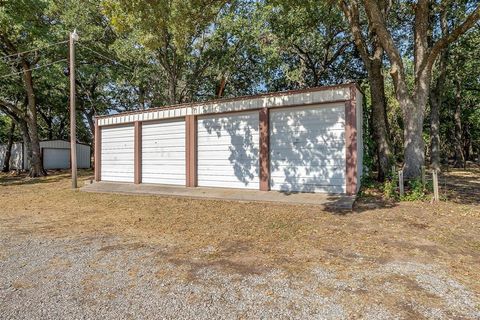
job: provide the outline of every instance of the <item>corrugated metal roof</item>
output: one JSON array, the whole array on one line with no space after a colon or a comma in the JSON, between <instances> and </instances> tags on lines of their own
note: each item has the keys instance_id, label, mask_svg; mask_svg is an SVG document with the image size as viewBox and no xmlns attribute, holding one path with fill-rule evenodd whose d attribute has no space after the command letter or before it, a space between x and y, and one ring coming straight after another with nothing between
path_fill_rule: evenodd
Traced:
<instances>
[{"instance_id":1,"label":"corrugated metal roof","mask_svg":"<svg viewBox=\"0 0 480 320\"><path fill-rule=\"evenodd\" d=\"M196 115L228 112L257 109L265 107L276 107L323 103L344 101L350 99L351 93L349 89L354 87L358 88L357 83L349 83L340 85L319 87L304 89L261 94L257 95L213 100L203 102L187 103L168 106L131 111L110 115L100 116L96 117L99 126L112 125L117 125L141 121L155 120L178 117L182 117L188 115Z\"/></svg>"}]
</instances>

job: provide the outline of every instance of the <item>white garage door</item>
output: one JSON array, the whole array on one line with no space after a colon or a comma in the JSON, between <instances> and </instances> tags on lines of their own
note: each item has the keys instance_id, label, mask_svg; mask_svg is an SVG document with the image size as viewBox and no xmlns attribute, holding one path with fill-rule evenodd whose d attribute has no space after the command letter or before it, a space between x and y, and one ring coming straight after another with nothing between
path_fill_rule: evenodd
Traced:
<instances>
[{"instance_id":1,"label":"white garage door","mask_svg":"<svg viewBox=\"0 0 480 320\"><path fill-rule=\"evenodd\" d=\"M198 166L197 177L199 186L258 189L259 185L259 124L258 111L254 112L242 113L237 113L229 115L207 116L198 118L198 136L197 140L198 144Z\"/></svg>"},{"instance_id":2,"label":"white garage door","mask_svg":"<svg viewBox=\"0 0 480 320\"><path fill-rule=\"evenodd\" d=\"M185 132L185 119L164 121L149 123L144 123L142 129L142 183L170 184L175 185L185 185L186 181Z\"/></svg>"},{"instance_id":3,"label":"white garage door","mask_svg":"<svg viewBox=\"0 0 480 320\"><path fill-rule=\"evenodd\" d=\"M102 128L101 141L101 179L105 181L134 182L134 125L127 125L129 126L115 127L110 128L106 127Z\"/></svg>"},{"instance_id":4,"label":"white garage door","mask_svg":"<svg viewBox=\"0 0 480 320\"><path fill-rule=\"evenodd\" d=\"M314 192L345 193L345 108L343 104L332 106L306 107L299 107L270 111L270 163L271 189L276 190L296 192Z\"/></svg>"},{"instance_id":5,"label":"white garage door","mask_svg":"<svg viewBox=\"0 0 480 320\"><path fill-rule=\"evenodd\" d=\"M66 169L70 168L70 149L43 148L42 147L43 157L43 163L44 169Z\"/></svg>"}]
</instances>

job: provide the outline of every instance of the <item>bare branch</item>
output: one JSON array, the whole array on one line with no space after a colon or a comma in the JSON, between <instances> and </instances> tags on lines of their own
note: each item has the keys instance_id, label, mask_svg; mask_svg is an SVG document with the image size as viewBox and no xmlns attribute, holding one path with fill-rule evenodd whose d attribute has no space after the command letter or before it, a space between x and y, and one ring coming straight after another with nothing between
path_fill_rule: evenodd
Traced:
<instances>
[{"instance_id":1,"label":"bare branch","mask_svg":"<svg viewBox=\"0 0 480 320\"><path fill-rule=\"evenodd\" d=\"M358 51L368 70L370 68L370 64L369 53L361 32L360 22L359 15L358 4L356 0L353 0L350 6L346 0L342 0L340 4L343 11L345 15L349 22L354 41Z\"/></svg>"}]
</instances>

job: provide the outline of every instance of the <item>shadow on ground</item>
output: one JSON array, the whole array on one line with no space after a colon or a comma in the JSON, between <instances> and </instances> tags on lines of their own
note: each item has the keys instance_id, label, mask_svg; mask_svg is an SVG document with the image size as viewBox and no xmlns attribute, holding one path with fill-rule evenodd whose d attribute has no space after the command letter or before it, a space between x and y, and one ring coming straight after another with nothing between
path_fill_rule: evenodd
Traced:
<instances>
[{"instance_id":1,"label":"shadow on ground","mask_svg":"<svg viewBox=\"0 0 480 320\"><path fill-rule=\"evenodd\" d=\"M0 173L0 186L12 186L29 185L50 183L59 182L70 177L70 172L66 170L47 170L47 176L43 177L33 178L28 177L28 172L19 172L13 171L9 173ZM78 170L78 178L82 180L91 178L92 180L93 176L92 170Z\"/></svg>"},{"instance_id":2,"label":"shadow on ground","mask_svg":"<svg viewBox=\"0 0 480 320\"><path fill-rule=\"evenodd\" d=\"M448 201L454 202L460 204L467 204L480 205L480 169L476 169L459 170L457 169L450 171L444 171L439 177L439 187L441 196Z\"/></svg>"}]
</instances>

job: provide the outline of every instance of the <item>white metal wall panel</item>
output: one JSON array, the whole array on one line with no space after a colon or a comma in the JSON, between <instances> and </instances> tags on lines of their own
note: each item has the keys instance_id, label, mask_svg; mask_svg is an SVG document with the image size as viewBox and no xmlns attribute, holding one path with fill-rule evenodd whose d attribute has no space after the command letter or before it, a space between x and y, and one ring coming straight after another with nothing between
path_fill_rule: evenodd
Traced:
<instances>
[{"instance_id":1,"label":"white metal wall panel","mask_svg":"<svg viewBox=\"0 0 480 320\"><path fill-rule=\"evenodd\" d=\"M346 189L345 170L345 104L311 107L297 107L270 111L270 178L271 189L289 192L313 192L344 193Z\"/></svg>"},{"instance_id":2,"label":"white metal wall panel","mask_svg":"<svg viewBox=\"0 0 480 320\"><path fill-rule=\"evenodd\" d=\"M101 179L105 181L132 182L134 181L134 127L132 124L127 126L117 127L108 127L102 128L101 139Z\"/></svg>"},{"instance_id":3,"label":"white metal wall panel","mask_svg":"<svg viewBox=\"0 0 480 320\"><path fill-rule=\"evenodd\" d=\"M255 189L259 189L259 117L258 110L254 112L240 113L206 116L198 118L197 142L198 146L197 153L197 177L199 186Z\"/></svg>"},{"instance_id":4,"label":"white metal wall panel","mask_svg":"<svg viewBox=\"0 0 480 320\"><path fill-rule=\"evenodd\" d=\"M66 169L70 168L70 149L48 148L43 148L43 163L44 169Z\"/></svg>"},{"instance_id":5,"label":"white metal wall panel","mask_svg":"<svg viewBox=\"0 0 480 320\"><path fill-rule=\"evenodd\" d=\"M186 181L186 168L185 121L184 118L151 123L144 123L142 127L142 183L170 184L175 185L185 185Z\"/></svg>"}]
</instances>

